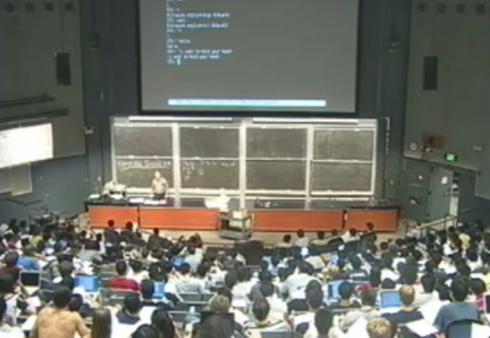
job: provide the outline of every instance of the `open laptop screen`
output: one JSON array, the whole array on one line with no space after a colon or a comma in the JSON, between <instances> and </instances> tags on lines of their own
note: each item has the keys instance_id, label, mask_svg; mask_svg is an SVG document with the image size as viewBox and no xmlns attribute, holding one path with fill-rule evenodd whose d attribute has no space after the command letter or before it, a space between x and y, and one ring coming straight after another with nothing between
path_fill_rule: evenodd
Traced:
<instances>
[{"instance_id":1,"label":"open laptop screen","mask_svg":"<svg viewBox=\"0 0 490 338\"><path fill-rule=\"evenodd\" d=\"M39 287L40 285L41 277L40 279L40 274L39 272L25 271L21 271L20 276L20 280L23 285L27 287Z\"/></svg>"}]
</instances>

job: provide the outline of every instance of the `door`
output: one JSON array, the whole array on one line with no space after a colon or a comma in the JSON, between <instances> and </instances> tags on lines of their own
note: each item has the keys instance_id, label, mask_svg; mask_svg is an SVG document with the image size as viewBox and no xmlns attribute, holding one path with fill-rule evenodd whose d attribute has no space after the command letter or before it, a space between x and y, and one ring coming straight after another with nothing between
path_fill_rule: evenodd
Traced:
<instances>
[{"instance_id":1,"label":"door","mask_svg":"<svg viewBox=\"0 0 490 338\"><path fill-rule=\"evenodd\" d=\"M432 167L430 179L430 183L429 200L427 214L427 220L432 221L444 218L450 214L452 197L453 172L447 169L436 167Z\"/></svg>"}]
</instances>

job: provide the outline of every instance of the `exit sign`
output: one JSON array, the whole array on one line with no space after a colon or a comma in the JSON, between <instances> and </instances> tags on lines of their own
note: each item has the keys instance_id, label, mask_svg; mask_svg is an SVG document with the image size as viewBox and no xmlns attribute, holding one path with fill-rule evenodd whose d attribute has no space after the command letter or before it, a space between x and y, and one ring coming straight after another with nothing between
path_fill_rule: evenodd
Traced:
<instances>
[{"instance_id":1,"label":"exit sign","mask_svg":"<svg viewBox=\"0 0 490 338\"><path fill-rule=\"evenodd\" d=\"M450 153L446 153L444 156L445 161L450 162L457 162L458 160L458 156L455 154Z\"/></svg>"}]
</instances>

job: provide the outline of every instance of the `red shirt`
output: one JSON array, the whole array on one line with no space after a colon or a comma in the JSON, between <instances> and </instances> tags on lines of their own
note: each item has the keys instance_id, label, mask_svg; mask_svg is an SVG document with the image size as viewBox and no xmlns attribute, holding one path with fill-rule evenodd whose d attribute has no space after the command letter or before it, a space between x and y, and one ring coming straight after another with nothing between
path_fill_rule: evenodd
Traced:
<instances>
[{"instance_id":1,"label":"red shirt","mask_svg":"<svg viewBox=\"0 0 490 338\"><path fill-rule=\"evenodd\" d=\"M485 296L481 295L479 296L477 296L476 299L475 304L477 305L478 309L484 313L485 313L486 307L485 300Z\"/></svg>"},{"instance_id":2,"label":"red shirt","mask_svg":"<svg viewBox=\"0 0 490 338\"><path fill-rule=\"evenodd\" d=\"M140 286L136 281L122 277L118 277L116 278L111 278L109 281L109 288L112 289L129 290L138 291L140 290Z\"/></svg>"}]
</instances>

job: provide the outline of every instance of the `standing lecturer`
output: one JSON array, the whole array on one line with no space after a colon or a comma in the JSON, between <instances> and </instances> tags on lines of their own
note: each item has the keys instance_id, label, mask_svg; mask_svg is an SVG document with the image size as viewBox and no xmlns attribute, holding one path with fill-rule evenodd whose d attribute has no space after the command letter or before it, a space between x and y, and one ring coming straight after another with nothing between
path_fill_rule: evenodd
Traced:
<instances>
[{"instance_id":1,"label":"standing lecturer","mask_svg":"<svg viewBox=\"0 0 490 338\"><path fill-rule=\"evenodd\" d=\"M167 180L163 177L159 171L156 171L151 186L152 193L155 200L161 200L165 199L167 192L168 188L168 184Z\"/></svg>"}]
</instances>

